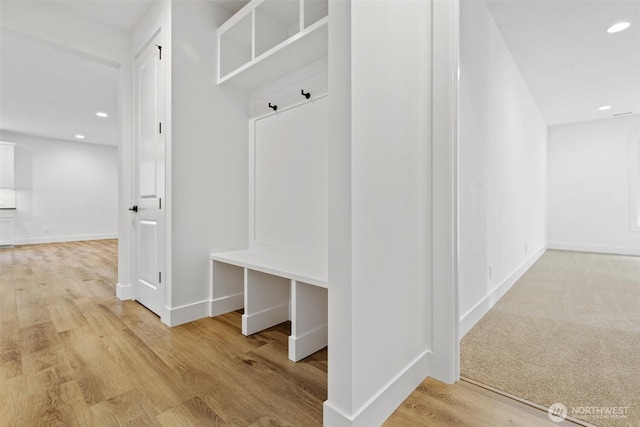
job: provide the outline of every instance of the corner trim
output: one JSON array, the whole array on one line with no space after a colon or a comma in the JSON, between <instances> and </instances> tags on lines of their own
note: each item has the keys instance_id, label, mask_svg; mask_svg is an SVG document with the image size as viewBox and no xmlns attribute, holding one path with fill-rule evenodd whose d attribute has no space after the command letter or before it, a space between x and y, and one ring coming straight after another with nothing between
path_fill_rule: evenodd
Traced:
<instances>
[{"instance_id":1,"label":"corner trim","mask_svg":"<svg viewBox=\"0 0 640 427\"><path fill-rule=\"evenodd\" d=\"M120 283L116 283L116 297L120 300L129 300L133 299L133 287L130 285L124 285Z\"/></svg>"},{"instance_id":2,"label":"corner trim","mask_svg":"<svg viewBox=\"0 0 640 427\"><path fill-rule=\"evenodd\" d=\"M161 316L163 322L172 327L207 317L209 317L211 300L204 300L202 301L173 308L166 307L166 316Z\"/></svg>"},{"instance_id":3,"label":"corner trim","mask_svg":"<svg viewBox=\"0 0 640 427\"><path fill-rule=\"evenodd\" d=\"M516 269L516 270L465 314L461 316L459 330L461 340L471 329L498 301L526 272L547 250L547 244L537 251L527 260Z\"/></svg>"},{"instance_id":4,"label":"corner trim","mask_svg":"<svg viewBox=\"0 0 640 427\"><path fill-rule=\"evenodd\" d=\"M288 339L288 356L290 360L297 362L327 346L328 340L328 323L325 323L307 332L296 336L290 335Z\"/></svg>"},{"instance_id":5,"label":"corner trim","mask_svg":"<svg viewBox=\"0 0 640 427\"><path fill-rule=\"evenodd\" d=\"M381 425L395 410L420 384L430 373L430 361L432 354L431 350L426 350L412 361L375 394L351 416L345 413L336 407L329 401L325 401L323 405L323 426L328 427L367 427L375 425Z\"/></svg>"}]
</instances>

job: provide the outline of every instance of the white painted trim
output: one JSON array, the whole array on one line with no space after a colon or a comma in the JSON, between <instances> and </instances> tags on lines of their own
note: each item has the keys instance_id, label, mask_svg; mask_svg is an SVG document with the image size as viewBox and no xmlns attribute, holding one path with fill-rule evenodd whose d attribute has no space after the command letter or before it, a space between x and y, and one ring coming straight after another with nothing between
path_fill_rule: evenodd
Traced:
<instances>
[{"instance_id":1,"label":"white painted trim","mask_svg":"<svg viewBox=\"0 0 640 427\"><path fill-rule=\"evenodd\" d=\"M165 186L163 199L165 238L164 247L165 252L163 273L165 294L165 303L164 312L170 311L172 270L171 268L171 166L171 81L171 9L169 2L155 2L131 34L130 50L125 71L129 73L127 80L128 85L127 104L121 113L127 125L127 129L123 129L123 144L119 148L120 158L120 176L122 180L119 198L119 210L124 213L119 218L119 228L122 238L122 243L119 247L119 281L123 275L130 283L136 283L134 257L136 253L135 246L135 230L131 221L131 215L127 209L135 203L135 150L134 145L135 123L135 107L136 74L134 68L134 58L158 33L162 36L163 56L166 60L165 65L165 116L162 124L168 131L165 135ZM164 321L165 315L157 313Z\"/></svg>"},{"instance_id":2,"label":"white painted trim","mask_svg":"<svg viewBox=\"0 0 640 427\"><path fill-rule=\"evenodd\" d=\"M166 279L164 284L165 288L165 304L168 306L173 305L173 283L172 262L173 258L172 233L172 214L173 210L172 195L172 117L172 67L173 61L172 50L173 46L172 39L172 7L169 1L163 7L163 14L160 26L161 31L164 35L162 40L163 48L163 57L166 59L164 71L165 88L164 95L164 110L163 125L166 129L165 138L165 164L164 195L163 206L164 214L165 240L164 244L165 250L164 273Z\"/></svg>"},{"instance_id":3,"label":"white painted trim","mask_svg":"<svg viewBox=\"0 0 640 427\"><path fill-rule=\"evenodd\" d=\"M289 320L290 320L289 311L289 302L263 310L257 313L247 314L242 314L242 333L248 336Z\"/></svg>"},{"instance_id":4,"label":"white painted trim","mask_svg":"<svg viewBox=\"0 0 640 427\"><path fill-rule=\"evenodd\" d=\"M227 296L213 300L208 299L202 301L173 308L165 306L164 313L160 313L161 320L170 327L176 326L208 317L213 317L243 308L244 302L244 293L235 295ZM116 286L116 296L121 300L135 299L133 292L133 286L118 283Z\"/></svg>"},{"instance_id":5,"label":"white painted trim","mask_svg":"<svg viewBox=\"0 0 640 427\"><path fill-rule=\"evenodd\" d=\"M133 56L133 60L135 61L143 52L146 48L154 39L157 36L161 33L161 26L159 26L155 31L155 33L145 42L142 45L138 50ZM161 37L161 42L163 42L162 38Z\"/></svg>"},{"instance_id":6,"label":"white painted trim","mask_svg":"<svg viewBox=\"0 0 640 427\"><path fill-rule=\"evenodd\" d=\"M16 239L14 245L29 245L33 244L56 243L64 242L85 241L99 240L118 239L118 233L110 234L85 235L67 236L39 237L34 238Z\"/></svg>"},{"instance_id":7,"label":"white painted trim","mask_svg":"<svg viewBox=\"0 0 640 427\"><path fill-rule=\"evenodd\" d=\"M210 300L204 300L202 301L173 308L165 307L165 315L161 315L161 320L170 327L176 326L203 318L209 317L211 302Z\"/></svg>"},{"instance_id":8,"label":"white painted trim","mask_svg":"<svg viewBox=\"0 0 640 427\"><path fill-rule=\"evenodd\" d=\"M241 309L244 307L244 293L238 293L238 294L226 296L210 300L210 309L209 316L213 317Z\"/></svg>"},{"instance_id":9,"label":"white painted trim","mask_svg":"<svg viewBox=\"0 0 640 427\"><path fill-rule=\"evenodd\" d=\"M432 169L431 185L432 223L432 317L431 324L433 357L431 361L432 377L451 384L459 379L459 363L460 355L458 335L459 319L457 271L458 249L458 108L459 62L459 0L432 0L432 78L431 87Z\"/></svg>"},{"instance_id":10,"label":"white painted trim","mask_svg":"<svg viewBox=\"0 0 640 427\"><path fill-rule=\"evenodd\" d=\"M636 232L640 232L640 130L631 131L630 137L629 152L629 206L630 230Z\"/></svg>"},{"instance_id":11,"label":"white painted trim","mask_svg":"<svg viewBox=\"0 0 640 427\"><path fill-rule=\"evenodd\" d=\"M132 198L132 188L131 184L132 178L131 160L132 155L133 121L133 107L132 103L133 93L133 75L131 59L128 57L126 62L118 68L119 79L118 92L119 105L118 118L120 127L121 137L118 146L118 262L118 283L132 283L133 273L131 272L133 251L132 242L132 231L130 224L131 214L128 210L129 202ZM130 290L127 299L133 299L133 291ZM116 296L118 291L116 287Z\"/></svg>"},{"instance_id":12,"label":"white painted trim","mask_svg":"<svg viewBox=\"0 0 640 427\"><path fill-rule=\"evenodd\" d=\"M248 232L249 246L251 246L251 242L255 242L255 143L256 131L255 129L256 119L249 119L249 130L248 163L248 198L249 196L248 205Z\"/></svg>"},{"instance_id":13,"label":"white painted trim","mask_svg":"<svg viewBox=\"0 0 640 427\"><path fill-rule=\"evenodd\" d=\"M329 401L324 401L324 414L323 425L327 427L367 427L381 425L395 410L420 384L430 372L430 360L433 354L429 351L425 351L410 363L350 417L331 405Z\"/></svg>"},{"instance_id":14,"label":"white painted trim","mask_svg":"<svg viewBox=\"0 0 640 427\"><path fill-rule=\"evenodd\" d=\"M327 346L328 338L328 324L323 324L309 331L294 337L293 335L289 336L288 343L288 356L290 360L297 362Z\"/></svg>"},{"instance_id":15,"label":"white painted trim","mask_svg":"<svg viewBox=\"0 0 640 427\"><path fill-rule=\"evenodd\" d=\"M567 243L556 242L552 242L548 244L548 249L571 251L587 252L622 255L636 256L640 256L640 248L597 245L591 245Z\"/></svg>"},{"instance_id":16,"label":"white painted trim","mask_svg":"<svg viewBox=\"0 0 640 427\"><path fill-rule=\"evenodd\" d=\"M279 110L275 112L270 112L257 116L254 118L250 119L250 122L254 123L263 119L278 115L289 110L311 103L314 103L326 97L328 97L328 93L323 93L317 96L314 94L313 98L289 105L285 107L279 108ZM253 145L255 146L255 139L251 139ZM255 138L255 135L252 136Z\"/></svg>"},{"instance_id":17,"label":"white painted trim","mask_svg":"<svg viewBox=\"0 0 640 427\"><path fill-rule=\"evenodd\" d=\"M121 283L117 283L116 286L116 297L120 300L129 300L133 299L133 289L131 285L122 285Z\"/></svg>"},{"instance_id":18,"label":"white painted trim","mask_svg":"<svg viewBox=\"0 0 640 427\"><path fill-rule=\"evenodd\" d=\"M217 34L218 38L239 22L244 18L255 10L264 0L254 0L247 4L232 16L224 23L217 29Z\"/></svg>"},{"instance_id":19,"label":"white painted trim","mask_svg":"<svg viewBox=\"0 0 640 427\"><path fill-rule=\"evenodd\" d=\"M165 130L164 135L164 179L160 180L164 188L158 189L158 195L162 202L162 209L159 214L159 223L162 230L159 239L158 246L163 249L164 255L157 268L164 278L164 282L158 285L160 292L164 292L164 313L157 313L165 324L173 326L171 310L172 300L172 257L171 232L172 228L171 213L171 185L172 181L171 170L171 70L171 12L170 3L158 2L145 15L132 34L131 53L131 59L132 86L134 95L138 89L138 78L135 68L135 61L145 49L154 42L163 47L162 54L164 59L160 63L160 79L164 80L164 84L157 95L160 101L162 111L158 116L158 120L162 123ZM129 206L137 204L136 173L136 137L138 124L135 119L138 99L133 95L131 101L132 137L129 153L130 159L130 175L125 183L130 192L130 201L126 204ZM134 222L128 221L127 232L131 238L130 247L131 255L129 259L131 280L134 285L134 295L137 281L136 274L138 250Z\"/></svg>"},{"instance_id":20,"label":"white painted trim","mask_svg":"<svg viewBox=\"0 0 640 427\"><path fill-rule=\"evenodd\" d=\"M459 329L460 333L461 340L481 318L489 312L489 311L498 301L527 271L546 251L547 247L543 246L521 265L510 275L496 287L492 291L461 317Z\"/></svg>"}]
</instances>

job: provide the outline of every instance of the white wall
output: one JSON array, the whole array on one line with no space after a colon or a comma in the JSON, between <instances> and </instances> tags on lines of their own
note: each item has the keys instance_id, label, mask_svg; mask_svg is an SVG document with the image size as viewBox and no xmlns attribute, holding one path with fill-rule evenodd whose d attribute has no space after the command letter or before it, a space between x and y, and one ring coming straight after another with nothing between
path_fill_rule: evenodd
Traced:
<instances>
[{"instance_id":1,"label":"white wall","mask_svg":"<svg viewBox=\"0 0 640 427\"><path fill-rule=\"evenodd\" d=\"M329 391L324 413L324 426L378 426L428 374L431 345L431 309L430 151L430 1L330 2L329 79L330 90L329 167Z\"/></svg>"},{"instance_id":2,"label":"white wall","mask_svg":"<svg viewBox=\"0 0 640 427\"><path fill-rule=\"evenodd\" d=\"M245 248L248 244L248 137L247 101L239 93L216 84L216 28L229 18L229 13L206 2L172 2L171 11L171 88L171 167L170 178L171 194L168 199L171 204L171 308L193 305L197 318L206 316L211 285L209 281L209 253Z\"/></svg>"},{"instance_id":3,"label":"white wall","mask_svg":"<svg viewBox=\"0 0 640 427\"><path fill-rule=\"evenodd\" d=\"M118 169L118 155L116 147L75 142L61 141L2 132L2 140L16 142L15 153L15 182L17 198L17 207L14 218L14 235L16 244L28 244L49 242L117 238Z\"/></svg>"},{"instance_id":4,"label":"white wall","mask_svg":"<svg viewBox=\"0 0 640 427\"><path fill-rule=\"evenodd\" d=\"M505 43L484 2L480 1L462 1L461 6L461 52L459 170L459 297L461 321L460 332L461 337L477 322L542 253L546 245L547 187L546 151L547 127ZM492 265L491 278L488 265Z\"/></svg>"},{"instance_id":5,"label":"white wall","mask_svg":"<svg viewBox=\"0 0 640 427\"><path fill-rule=\"evenodd\" d=\"M632 230L630 218L630 158L632 135L637 145L640 128L640 114L628 116L550 127L549 135L549 246L553 248L635 255L640 255L640 232ZM640 159L635 157L635 168L639 167Z\"/></svg>"}]
</instances>

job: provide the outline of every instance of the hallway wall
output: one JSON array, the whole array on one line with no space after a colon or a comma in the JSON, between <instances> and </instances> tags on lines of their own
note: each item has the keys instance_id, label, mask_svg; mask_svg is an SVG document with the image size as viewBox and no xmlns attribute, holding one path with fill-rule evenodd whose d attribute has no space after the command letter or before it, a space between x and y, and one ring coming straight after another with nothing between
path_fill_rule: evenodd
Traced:
<instances>
[{"instance_id":1,"label":"hallway wall","mask_svg":"<svg viewBox=\"0 0 640 427\"><path fill-rule=\"evenodd\" d=\"M248 219L248 138L247 103L237 92L216 84L217 60L216 30L229 16L228 12L207 2L190 1L171 3L171 124L170 183L172 190L169 200L171 213L171 305L174 325L183 321L208 315L211 286L209 276L209 253L246 248L248 243L247 227Z\"/></svg>"},{"instance_id":2,"label":"hallway wall","mask_svg":"<svg viewBox=\"0 0 640 427\"><path fill-rule=\"evenodd\" d=\"M635 159L631 158L631 143L637 144L640 132L640 113L629 116L551 127L549 133L549 244L550 248L634 255L640 255L640 232L637 228L637 205L636 210L636 228L631 225L632 179L636 179L634 191L638 191L637 172L640 162L637 146L634 155Z\"/></svg>"},{"instance_id":3,"label":"hallway wall","mask_svg":"<svg viewBox=\"0 0 640 427\"><path fill-rule=\"evenodd\" d=\"M515 282L543 252L546 246L547 190L547 127L528 88L484 2L462 1L461 6L460 127L459 150L459 266L460 337L465 334Z\"/></svg>"}]
</instances>

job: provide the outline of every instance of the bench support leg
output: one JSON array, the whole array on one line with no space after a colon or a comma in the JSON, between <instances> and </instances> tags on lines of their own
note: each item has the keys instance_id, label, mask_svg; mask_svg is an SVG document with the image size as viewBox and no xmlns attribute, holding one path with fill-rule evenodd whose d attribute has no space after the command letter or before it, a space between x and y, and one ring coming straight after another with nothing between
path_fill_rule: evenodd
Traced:
<instances>
[{"instance_id":1,"label":"bench support leg","mask_svg":"<svg viewBox=\"0 0 640 427\"><path fill-rule=\"evenodd\" d=\"M255 271L249 269L245 269L244 284L244 302L245 312L242 318L242 331L244 335L250 335L289 320L289 297L290 280L264 273Z\"/></svg>"},{"instance_id":2,"label":"bench support leg","mask_svg":"<svg viewBox=\"0 0 640 427\"><path fill-rule=\"evenodd\" d=\"M291 334L288 347L289 359L296 362L327 346L328 336L328 303L327 299L328 295L327 289L305 283L291 280L292 321Z\"/></svg>"},{"instance_id":3,"label":"bench support leg","mask_svg":"<svg viewBox=\"0 0 640 427\"><path fill-rule=\"evenodd\" d=\"M243 291L244 293L244 269L239 267L216 261L212 261L210 270L211 296L212 294L210 312L212 317L238 310L243 308L244 304Z\"/></svg>"}]
</instances>

